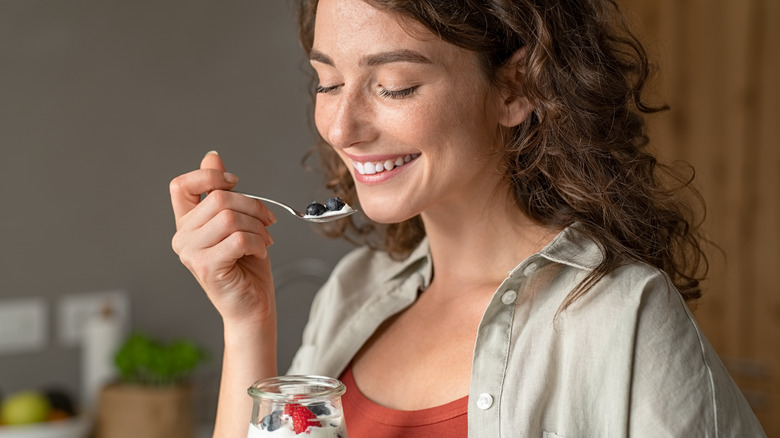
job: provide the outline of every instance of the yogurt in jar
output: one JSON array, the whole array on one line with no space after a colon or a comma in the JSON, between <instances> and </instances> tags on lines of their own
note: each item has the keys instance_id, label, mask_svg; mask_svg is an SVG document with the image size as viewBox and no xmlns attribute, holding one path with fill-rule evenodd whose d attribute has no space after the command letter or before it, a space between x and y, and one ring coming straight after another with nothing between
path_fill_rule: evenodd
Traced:
<instances>
[{"instance_id":1,"label":"yogurt in jar","mask_svg":"<svg viewBox=\"0 0 780 438\"><path fill-rule=\"evenodd\" d=\"M347 438L347 432L340 398L346 389L342 383L336 379L317 376L280 376L256 382L248 391L254 400L253 412L248 431L247 438Z\"/></svg>"}]
</instances>

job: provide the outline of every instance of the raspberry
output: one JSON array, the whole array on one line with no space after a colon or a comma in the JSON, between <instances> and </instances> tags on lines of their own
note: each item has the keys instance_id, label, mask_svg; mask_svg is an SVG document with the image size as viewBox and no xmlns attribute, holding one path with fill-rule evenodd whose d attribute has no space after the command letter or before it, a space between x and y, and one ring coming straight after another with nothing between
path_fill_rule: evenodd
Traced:
<instances>
[{"instance_id":1,"label":"raspberry","mask_svg":"<svg viewBox=\"0 0 780 438\"><path fill-rule=\"evenodd\" d=\"M287 404L284 408L284 414L289 416L292 418L293 428L296 434L304 433L310 426L317 427L321 426L315 414L305 406L298 404Z\"/></svg>"}]
</instances>

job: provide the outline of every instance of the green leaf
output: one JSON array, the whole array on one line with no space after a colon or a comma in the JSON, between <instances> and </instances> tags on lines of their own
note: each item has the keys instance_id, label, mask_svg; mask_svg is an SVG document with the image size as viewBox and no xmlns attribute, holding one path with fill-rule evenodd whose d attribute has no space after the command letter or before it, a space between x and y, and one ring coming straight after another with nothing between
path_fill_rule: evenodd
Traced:
<instances>
[{"instance_id":1,"label":"green leaf","mask_svg":"<svg viewBox=\"0 0 780 438\"><path fill-rule=\"evenodd\" d=\"M186 379L207 357L204 351L193 342L188 340L181 340L165 345L140 333L134 333L128 337L115 356L115 361L121 377L124 382L144 385L171 385L179 383Z\"/></svg>"}]
</instances>

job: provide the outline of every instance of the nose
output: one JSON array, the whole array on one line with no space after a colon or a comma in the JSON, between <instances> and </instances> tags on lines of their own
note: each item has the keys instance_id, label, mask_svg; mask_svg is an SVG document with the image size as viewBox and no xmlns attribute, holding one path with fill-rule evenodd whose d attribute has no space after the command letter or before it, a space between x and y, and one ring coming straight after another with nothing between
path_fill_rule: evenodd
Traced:
<instances>
[{"instance_id":1,"label":"nose","mask_svg":"<svg viewBox=\"0 0 780 438\"><path fill-rule=\"evenodd\" d=\"M371 139L372 133L371 123L372 111L366 97L359 91L342 89L339 94L318 96L316 105L315 122L323 138L332 146L338 148L346 148Z\"/></svg>"}]
</instances>

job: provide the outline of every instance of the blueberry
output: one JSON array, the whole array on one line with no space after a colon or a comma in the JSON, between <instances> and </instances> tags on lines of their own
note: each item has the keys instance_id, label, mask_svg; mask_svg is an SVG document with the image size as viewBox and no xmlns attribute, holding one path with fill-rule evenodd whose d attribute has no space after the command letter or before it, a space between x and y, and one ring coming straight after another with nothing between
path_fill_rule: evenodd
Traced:
<instances>
[{"instance_id":1,"label":"blueberry","mask_svg":"<svg viewBox=\"0 0 780 438\"><path fill-rule=\"evenodd\" d=\"M326 207L328 211L338 211L342 209L345 205L344 201L338 197L330 197L326 202Z\"/></svg>"},{"instance_id":2,"label":"blueberry","mask_svg":"<svg viewBox=\"0 0 780 438\"><path fill-rule=\"evenodd\" d=\"M266 416L262 419L260 423L261 429L267 430L270 432L277 430L281 427L281 418L282 410L275 410L270 414Z\"/></svg>"},{"instance_id":3,"label":"blueberry","mask_svg":"<svg viewBox=\"0 0 780 438\"><path fill-rule=\"evenodd\" d=\"M316 416L325 416L330 414L330 409L322 402L317 402L319 403L314 403L307 406Z\"/></svg>"},{"instance_id":4,"label":"blueberry","mask_svg":"<svg viewBox=\"0 0 780 438\"><path fill-rule=\"evenodd\" d=\"M307 206L306 210L306 214L312 216L319 216L326 212L326 207L323 205L317 202L312 202L311 204Z\"/></svg>"}]
</instances>

